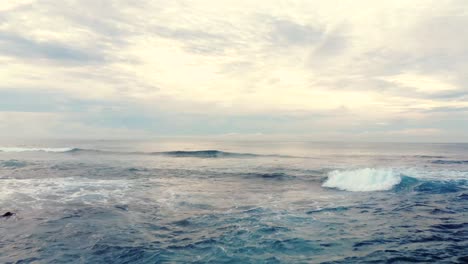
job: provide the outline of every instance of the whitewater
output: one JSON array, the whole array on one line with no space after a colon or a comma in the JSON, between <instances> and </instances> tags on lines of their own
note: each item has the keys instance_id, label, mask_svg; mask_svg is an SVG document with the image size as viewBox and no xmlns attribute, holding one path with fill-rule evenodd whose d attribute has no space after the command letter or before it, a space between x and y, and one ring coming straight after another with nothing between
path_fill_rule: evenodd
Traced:
<instances>
[{"instance_id":1,"label":"whitewater","mask_svg":"<svg viewBox=\"0 0 468 264\"><path fill-rule=\"evenodd\" d=\"M0 142L0 215L8 214L0 219L0 263L386 263L429 262L444 263L467 263L468 256L468 144L333 143L252 141L214 141L195 139L159 139L150 141L76 141Z\"/></svg>"}]
</instances>

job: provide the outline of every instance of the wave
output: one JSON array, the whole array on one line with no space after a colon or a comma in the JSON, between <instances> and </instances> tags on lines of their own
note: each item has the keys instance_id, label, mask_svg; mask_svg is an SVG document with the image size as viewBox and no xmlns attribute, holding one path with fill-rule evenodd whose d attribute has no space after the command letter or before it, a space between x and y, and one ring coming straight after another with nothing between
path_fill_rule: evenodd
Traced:
<instances>
[{"instance_id":1,"label":"wave","mask_svg":"<svg viewBox=\"0 0 468 264\"><path fill-rule=\"evenodd\" d=\"M205 150L183 151L174 151L152 152L128 152L108 151L92 149L86 149L75 148L66 152L73 153L92 153L129 155L149 155L158 156L183 157L213 158L223 158L223 157L227 158L238 157L236 158L248 157L271 156L276 156L274 155L263 155L247 153L241 153L227 152L216 150Z\"/></svg>"},{"instance_id":2,"label":"wave","mask_svg":"<svg viewBox=\"0 0 468 264\"><path fill-rule=\"evenodd\" d=\"M366 169L345 170L343 171L337 170L329 172L327 179L322 185L323 187L334 188L341 190L355 192L386 191L390 191L390 190L398 192L413 191L421 193L439 194L444 193L454 193L466 190L468 180L463 179L451 180L418 179L398 173L390 169L384 169L364 168Z\"/></svg>"},{"instance_id":3,"label":"wave","mask_svg":"<svg viewBox=\"0 0 468 264\"><path fill-rule=\"evenodd\" d=\"M416 155L413 157L422 158L427 158L431 159L436 158L441 159L446 158L445 156L441 156L429 155Z\"/></svg>"},{"instance_id":4,"label":"wave","mask_svg":"<svg viewBox=\"0 0 468 264\"><path fill-rule=\"evenodd\" d=\"M28 165L27 164L27 163L23 161L15 160L8 160L4 161L0 161L0 167L7 168L22 168Z\"/></svg>"},{"instance_id":5,"label":"wave","mask_svg":"<svg viewBox=\"0 0 468 264\"><path fill-rule=\"evenodd\" d=\"M414 187L414 190L418 192L433 194L451 193L455 193L461 191L466 190L466 186L468 182L467 180L446 180L442 181L426 181L422 182Z\"/></svg>"},{"instance_id":6,"label":"wave","mask_svg":"<svg viewBox=\"0 0 468 264\"><path fill-rule=\"evenodd\" d=\"M312 214L326 212L341 212L346 211L350 208L342 206L337 206L339 207L320 208L312 210L306 212L306 214Z\"/></svg>"},{"instance_id":7,"label":"wave","mask_svg":"<svg viewBox=\"0 0 468 264\"><path fill-rule=\"evenodd\" d=\"M346 170L344 171L336 170L329 172L327 180L322 185L323 187L334 188L347 191L360 192L392 190L391 189L401 182L401 176L389 169L380 169L366 168L364 169Z\"/></svg>"},{"instance_id":8,"label":"wave","mask_svg":"<svg viewBox=\"0 0 468 264\"><path fill-rule=\"evenodd\" d=\"M211 158L234 157L255 157L262 156L262 155L246 153L239 153L227 152L216 150L198 150L194 151L177 151L157 152L150 153L153 155L162 155L176 157L190 157Z\"/></svg>"},{"instance_id":9,"label":"wave","mask_svg":"<svg viewBox=\"0 0 468 264\"><path fill-rule=\"evenodd\" d=\"M113 154L120 153L118 152L112 151L108 151L93 149L88 149L76 148L72 148L67 151L64 152L67 153L106 153ZM121 152L121 153L125 153L123 152Z\"/></svg>"},{"instance_id":10,"label":"wave","mask_svg":"<svg viewBox=\"0 0 468 264\"><path fill-rule=\"evenodd\" d=\"M178 150L174 151L152 152L133 152L111 151L93 149L71 148L29 148L7 147L0 147L0 152L47 152L64 153L81 154L85 153L102 154L127 155L152 155L159 156L182 157L209 158L243 158L266 157L271 157L294 158L293 156L277 155L273 154L269 155L246 153L242 153L228 152L217 150L204 150L184 151Z\"/></svg>"},{"instance_id":11,"label":"wave","mask_svg":"<svg viewBox=\"0 0 468 264\"><path fill-rule=\"evenodd\" d=\"M74 150L74 148L67 148L69 147L61 148L35 148L15 147L0 147L0 152L53 152L60 153L69 152Z\"/></svg>"},{"instance_id":12,"label":"wave","mask_svg":"<svg viewBox=\"0 0 468 264\"><path fill-rule=\"evenodd\" d=\"M440 160L435 160L430 163L437 164L468 164L468 160L442 160L438 159Z\"/></svg>"},{"instance_id":13,"label":"wave","mask_svg":"<svg viewBox=\"0 0 468 264\"><path fill-rule=\"evenodd\" d=\"M277 180L286 180L293 179L296 177L280 172L274 172L272 173L249 173L241 174L246 178L256 178L260 179Z\"/></svg>"}]
</instances>

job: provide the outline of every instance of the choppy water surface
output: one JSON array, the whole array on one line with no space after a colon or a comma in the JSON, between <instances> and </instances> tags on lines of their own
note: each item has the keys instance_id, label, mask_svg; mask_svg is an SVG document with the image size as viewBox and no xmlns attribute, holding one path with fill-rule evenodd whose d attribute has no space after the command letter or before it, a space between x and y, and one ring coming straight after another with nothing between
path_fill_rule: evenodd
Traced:
<instances>
[{"instance_id":1,"label":"choppy water surface","mask_svg":"<svg viewBox=\"0 0 468 264\"><path fill-rule=\"evenodd\" d=\"M411 262L464 263L468 262L468 144L370 144L246 141L230 141L156 140L151 142L82 141L78 142L4 142L0 147L0 213L13 212L13 216L0 218L0 263L288 263L354 263Z\"/></svg>"}]
</instances>

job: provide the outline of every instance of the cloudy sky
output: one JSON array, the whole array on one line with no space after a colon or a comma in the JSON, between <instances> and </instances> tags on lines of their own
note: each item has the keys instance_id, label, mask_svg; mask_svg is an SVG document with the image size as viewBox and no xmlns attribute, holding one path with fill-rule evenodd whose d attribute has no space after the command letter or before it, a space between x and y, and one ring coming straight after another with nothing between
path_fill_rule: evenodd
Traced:
<instances>
[{"instance_id":1,"label":"cloudy sky","mask_svg":"<svg viewBox=\"0 0 468 264\"><path fill-rule=\"evenodd\" d=\"M0 8L0 136L5 137L147 137L164 135L189 136L240 136L262 137L277 136L302 137L319 140L449 141L468 141L468 1L428 0L419 1L375 0L289 0L224 1L206 0L142 1L90 0L1 0Z\"/></svg>"}]
</instances>

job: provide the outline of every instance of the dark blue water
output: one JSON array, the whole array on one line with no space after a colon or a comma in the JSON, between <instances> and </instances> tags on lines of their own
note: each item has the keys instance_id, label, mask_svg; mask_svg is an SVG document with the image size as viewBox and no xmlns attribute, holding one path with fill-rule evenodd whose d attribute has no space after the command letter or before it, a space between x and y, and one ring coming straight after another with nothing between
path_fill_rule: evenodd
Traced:
<instances>
[{"instance_id":1,"label":"dark blue water","mask_svg":"<svg viewBox=\"0 0 468 264\"><path fill-rule=\"evenodd\" d=\"M412 263L467 263L468 257L468 144L429 144L333 143L247 141L204 141L180 140L128 141L124 142L108 141L4 142L0 147L0 214L11 212L15 215L0 218L0 263Z\"/></svg>"}]
</instances>

